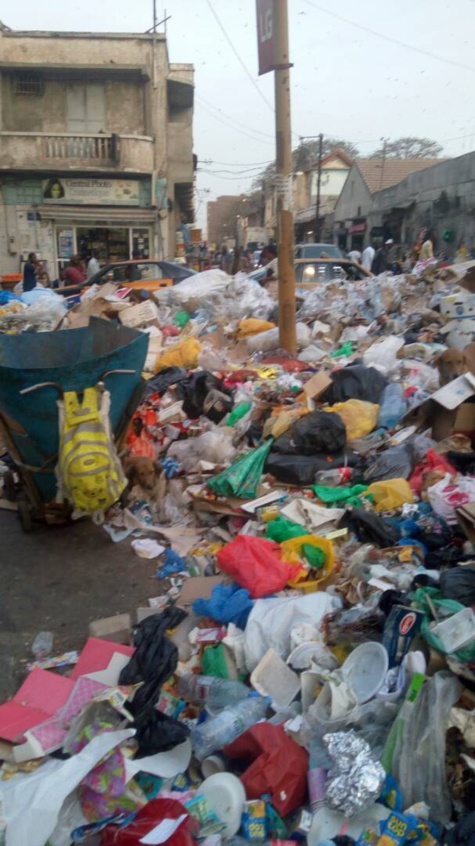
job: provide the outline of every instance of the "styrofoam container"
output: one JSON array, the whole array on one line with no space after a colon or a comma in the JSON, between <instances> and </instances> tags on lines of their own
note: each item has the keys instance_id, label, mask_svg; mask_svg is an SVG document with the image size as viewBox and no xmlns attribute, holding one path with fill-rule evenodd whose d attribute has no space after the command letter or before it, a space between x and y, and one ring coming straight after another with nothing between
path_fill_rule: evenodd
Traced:
<instances>
[{"instance_id":1,"label":"styrofoam container","mask_svg":"<svg viewBox=\"0 0 475 846\"><path fill-rule=\"evenodd\" d=\"M453 653L466 646L475 640L475 615L472 609L468 607L459 611L449 618L439 623L432 629L432 633L438 637L443 648L446 653Z\"/></svg>"},{"instance_id":2,"label":"styrofoam container","mask_svg":"<svg viewBox=\"0 0 475 846\"><path fill-rule=\"evenodd\" d=\"M210 810L214 812L220 821L226 826L223 833L226 838L233 837L239 829L246 796L245 790L241 781L235 775L225 772L210 775L202 784L198 792L206 798Z\"/></svg>"},{"instance_id":3,"label":"styrofoam container","mask_svg":"<svg viewBox=\"0 0 475 846\"><path fill-rule=\"evenodd\" d=\"M388 669L389 661L387 652L382 644L375 642L368 642L360 645L350 654L338 672L346 684L352 689L358 705L362 705L375 697L382 685ZM329 682L326 682L316 702L316 717L322 723L331 726L336 726L346 720L351 712L339 717L331 718L330 714L331 704L331 690Z\"/></svg>"},{"instance_id":4,"label":"styrofoam container","mask_svg":"<svg viewBox=\"0 0 475 846\"><path fill-rule=\"evenodd\" d=\"M440 305L440 311L442 315L456 319L471 317L475 317L475 295L464 292L457 293L441 298Z\"/></svg>"}]
</instances>

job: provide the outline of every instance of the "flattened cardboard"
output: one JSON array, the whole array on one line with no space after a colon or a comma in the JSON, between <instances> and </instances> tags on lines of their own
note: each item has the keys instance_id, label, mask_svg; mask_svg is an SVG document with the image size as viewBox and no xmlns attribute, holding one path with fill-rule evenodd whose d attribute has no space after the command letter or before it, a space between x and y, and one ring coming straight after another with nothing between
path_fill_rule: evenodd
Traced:
<instances>
[{"instance_id":1,"label":"flattened cardboard","mask_svg":"<svg viewBox=\"0 0 475 846\"><path fill-rule=\"evenodd\" d=\"M318 399L333 382L327 373L321 371L313 376L312 378L303 385L303 391L312 399Z\"/></svg>"},{"instance_id":2,"label":"flattened cardboard","mask_svg":"<svg viewBox=\"0 0 475 846\"><path fill-rule=\"evenodd\" d=\"M453 410L457 408L468 399L475 394L475 376L471 373L467 373L453 380L449 383L433 393L431 399L449 410Z\"/></svg>"},{"instance_id":3,"label":"flattened cardboard","mask_svg":"<svg viewBox=\"0 0 475 846\"><path fill-rule=\"evenodd\" d=\"M475 501L464 505L457 509L455 511L457 519L464 533L470 542L475 543Z\"/></svg>"},{"instance_id":4,"label":"flattened cardboard","mask_svg":"<svg viewBox=\"0 0 475 846\"><path fill-rule=\"evenodd\" d=\"M179 605L185 608L192 605L195 599L202 598L209 599L215 586L224 582L224 575L217 576L201 577L191 577L185 581L179 597Z\"/></svg>"}]
</instances>

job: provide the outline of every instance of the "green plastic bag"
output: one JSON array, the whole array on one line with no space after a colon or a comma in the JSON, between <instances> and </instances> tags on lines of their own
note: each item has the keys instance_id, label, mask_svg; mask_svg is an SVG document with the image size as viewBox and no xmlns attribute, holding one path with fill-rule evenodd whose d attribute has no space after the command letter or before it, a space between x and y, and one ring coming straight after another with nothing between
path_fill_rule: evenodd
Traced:
<instances>
[{"instance_id":1,"label":"green plastic bag","mask_svg":"<svg viewBox=\"0 0 475 846\"><path fill-rule=\"evenodd\" d=\"M245 416L252 407L252 403L241 403L236 406L231 413L226 424L229 428L230 427L234 426L239 420Z\"/></svg>"},{"instance_id":2,"label":"green plastic bag","mask_svg":"<svg viewBox=\"0 0 475 846\"><path fill-rule=\"evenodd\" d=\"M430 627L430 623L433 618L427 599L428 595L436 611L440 612L444 619L462 610L467 607L454 600L444 598L442 592L434 588L418 588L411 597L415 606L426 613L426 615L421 626L421 634L429 645L442 654L447 654L445 651L439 638L435 635ZM475 642L474 642L454 653L450 653L461 663L475 663Z\"/></svg>"},{"instance_id":3,"label":"green plastic bag","mask_svg":"<svg viewBox=\"0 0 475 846\"><path fill-rule=\"evenodd\" d=\"M308 534L307 529L296 523L281 516L279 516L267 524L266 538L278 543Z\"/></svg>"},{"instance_id":4,"label":"green plastic bag","mask_svg":"<svg viewBox=\"0 0 475 846\"><path fill-rule=\"evenodd\" d=\"M346 486L330 487L317 485L312 488L318 499L325 503L330 503L345 502L349 500L353 497L358 496L366 491L369 486L358 484L353 486Z\"/></svg>"},{"instance_id":5,"label":"green plastic bag","mask_svg":"<svg viewBox=\"0 0 475 846\"><path fill-rule=\"evenodd\" d=\"M232 496L245 499L251 499L256 497L258 487L267 457L272 445L273 439L270 439L244 455L228 468L211 479L208 483L208 488L220 496Z\"/></svg>"},{"instance_id":6,"label":"green plastic bag","mask_svg":"<svg viewBox=\"0 0 475 846\"><path fill-rule=\"evenodd\" d=\"M173 322L178 328L183 329L190 320L190 316L187 311L182 310L182 311L177 312L173 319Z\"/></svg>"},{"instance_id":7,"label":"green plastic bag","mask_svg":"<svg viewBox=\"0 0 475 846\"><path fill-rule=\"evenodd\" d=\"M308 563L312 568L321 569L324 565L326 561L326 556L323 550L310 544L303 544L301 551L304 557Z\"/></svg>"}]
</instances>

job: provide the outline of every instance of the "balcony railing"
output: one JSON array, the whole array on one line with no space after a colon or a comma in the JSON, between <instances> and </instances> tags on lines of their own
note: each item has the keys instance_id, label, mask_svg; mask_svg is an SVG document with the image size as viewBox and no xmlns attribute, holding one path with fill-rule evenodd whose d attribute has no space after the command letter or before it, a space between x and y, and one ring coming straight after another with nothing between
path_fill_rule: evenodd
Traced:
<instances>
[{"instance_id":1,"label":"balcony railing","mask_svg":"<svg viewBox=\"0 0 475 846\"><path fill-rule=\"evenodd\" d=\"M44 157L48 159L87 159L102 162L110 162L117 160L118 148L118 143L114 141L112 136L103 135L89 136L53 135L55 136L44 136L42 140Z\"/></svg>"},{"instance_id":2,"label":"balcony railing","mask_svg":"<svg viewBox=\"0 0 475 846\"><path fill-rule=\"evenodd\" d=\"M0 169L33 169L37 170L66 169L84 169L101 171L127 170L142 173L151 173L154 168L154 140L149 136L86 134L15 132L0 132Z\"/></svg>"}]
</instances>

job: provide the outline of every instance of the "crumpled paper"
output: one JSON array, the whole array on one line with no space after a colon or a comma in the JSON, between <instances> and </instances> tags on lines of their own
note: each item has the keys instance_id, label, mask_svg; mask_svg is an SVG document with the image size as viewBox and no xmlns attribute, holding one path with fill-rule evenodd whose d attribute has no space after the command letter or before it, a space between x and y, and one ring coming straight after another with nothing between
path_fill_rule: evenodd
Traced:
<instances>
[{"instance_id":1,"label":"crumpled paper","mask_svg":"<svg viewBox=\"0 0 475 846\"><path fill-rule=\"evenodd\" d=\"M326 803L329 808L339 812L350 818L356 816L371 806L380 794L386 775L384 769L380 763L374 756L368 743L356 735L354 731L326 734L323 739L333 763L328 775L326 798Z\"/></svg>"}]
</instances>

